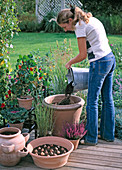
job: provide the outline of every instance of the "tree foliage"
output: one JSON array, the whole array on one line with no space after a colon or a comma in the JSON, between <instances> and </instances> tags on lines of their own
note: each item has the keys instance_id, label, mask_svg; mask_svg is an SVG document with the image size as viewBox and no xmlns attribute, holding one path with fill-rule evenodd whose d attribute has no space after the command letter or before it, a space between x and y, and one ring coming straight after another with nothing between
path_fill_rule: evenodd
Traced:
<instances>
[{"instance_id":1,"label":"tree foliage","mask_svg":"<svg viewBox=\"0 0 122 170\"><path fill-rule=\"evenodd\" d=\"M111 15L116 15L120 13L121 13L121 7L120 9L121 3L119 0L106 0L108 1L104 0L100 1L102 0L91 0L93 1L89 0L80 0L80 1L83 5L84 10L86 10L93 13L93 15L105 15L105 14L110 16Z\"/></svg>"}]
</instances>

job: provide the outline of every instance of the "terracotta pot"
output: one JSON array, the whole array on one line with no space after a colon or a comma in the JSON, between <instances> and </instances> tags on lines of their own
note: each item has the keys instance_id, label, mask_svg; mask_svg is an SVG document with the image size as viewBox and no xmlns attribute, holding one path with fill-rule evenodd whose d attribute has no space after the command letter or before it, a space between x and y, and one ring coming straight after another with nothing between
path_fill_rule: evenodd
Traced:
<instances>
[{"instance_id":1,"label":"terracotta pot","mask_svg":"<svg viewBox=\"0 0 122 170\"><path fill-rule=\"evenodd\" d=\"M32 141L27 145L27 150L28 148L29 153L32 157L35 164L37 166L41 168L45 168L50 169L58 168L63 166L67 163L70 153L73 151L74 147L72 143L68 140L64 138L53 136L46 136L48 137L44 137L38 138ZM62 146L66 148L67 150L68 148L68 152L65 153L60 155L52 156L49 157L45 156L39 156L35 154L32 153L33 149L41 145L43 145L44 144L54 144Z\"/></svg>"},{"instance_id":2,"label":"terracotta pot","mask_svg":"<svg viewBox=\"0 0 122 170\"><path fill-rule=\"evenodd\" d=\"M54 119L55 119L53 135L56 136L61 136L62 130L63 127L66 122L73 123L78 123L80 119L80 117L84 103L85 103L83 99L77 96L73 95L71 97L71 101L73 101L73 104L65 105L58 105L54 103L59 103L61 101L65 98L65 95L63 94L57 94L59 95L54 95L47 97L43 100L43 104L48 108L50 108L54 109Z\"/></svg>"},{"instance_id":3,"label":"terracotta pot","mask_svg":"<svg viewBox=\"0 0 122 170\"><path fill-rule=\"evenodd\" d=\"M10 127L14 127L18 128L22 131L23 126L24 122L20 122L22 123L18 123L12 124L14 123L9 123Z\"/></svg>"},{"instance_id":4,"label":"terracotta pot","mask_svg":"<svg viewBox=\"0 0 122 170\"><path fill-rule=\"evenodd\" d=\"M76 139L78 140L70 140L70 142L72 142L74 146L74 150L76 150L78 147L80 139Z\"/></svg>"},{"instance_id":5,"label":"terracotta pot","mask_svg":"<svg viewBox=\"0 0 122 170\"><path fill-rule=\"evenodd\" d=\"M20 107L24 108L28 110L31 109L32 105L32 103L33 97L31 96L21 96L21 98L17 98L19 106Z\"/></svg>"},{"instance_id":6,"label":"terracotta pot","mask_svg":"<svg viewBox=\"0 0 122 170\"><path fill-rule=\"evenodd\" d=\"M25 157L28 153L28 151L20 151L25 148L25 145L29 138L29 134L27 133L25 133L21 134L21 132L18 128L12 127L7 127L0 129L0 164L6 166L14 166L20 161L21 157ZM14 131L14 134L6 135L2 133L6 133L4 132L8 133L6 132L13 133Z\"/></svg>"}]
</instances>

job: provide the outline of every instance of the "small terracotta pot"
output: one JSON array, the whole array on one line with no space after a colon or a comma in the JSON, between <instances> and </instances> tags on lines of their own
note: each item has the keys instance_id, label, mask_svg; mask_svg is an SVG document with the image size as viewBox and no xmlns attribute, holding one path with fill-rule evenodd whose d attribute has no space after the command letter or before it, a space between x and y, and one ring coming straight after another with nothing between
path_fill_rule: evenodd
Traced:
<instances>
[{"instance_id":1,"label":"small terracotta pot","mask_svg":"<svg viewBox=\"0 0 122 170\"><path fill-rule=\"evenodd\" d=\"M31 155L36 166L40 167L41 168L53 169L58 168L64 166L67 162L70 154L73 150L74 149L74 145L68 140L64 138L60 137L52 136L46 136L48 137L44 137L38 138L30 142L27 146L27 150L28 150L30 155ZM32 153L33 149L41 145L43 145L44 144L52 144L59 145L64 147L69 151L63 154L54 156L50 156L50 157L37 155Z\"/></svg>"},{"instance_id":2,"label":"small terracotta pot","mask_svg":"<svg viewBox=\"0 0 122 170\"><path fill-rule=\"evenodd\" d=\"M80 139L76 139L78 140L70 140L70 142L72 142L74 146L74 150L76 150L78 147Z\"/></svg>"},{"instance_id":3,"label":"small terracotta pot","mask_svg":"<svg viewBox=\"0 0 122 170\"><path fill-rule=\"evenodd\" d=\"M64 125L66 122L71 123L79 123L81 112L82 114L82 109L85 102L83 99L77 96L73 95L70 96L72 102L73 100L73 104L65 105L59 105L54 103L59 103L61 101L65 98L65 95L63 94L56 94L58 95L54 95L46 97L43 101L44 106L46 106L48 108L52 108L54 111L54 122L55 120L53 134L55 136L61 136L62 132L62 129Z\"/></svg>"},{"instance_id":4,"label":"small terracotta pot","mask_svg":"<svg viewBox=\"0 0 122 170\"><path fill-rule=\"evenodd\" d=\"M23 126L24 122L20 122L22 123L14 123L16 124L12 123L9 123L10 127L14 127L18 128L22 131Z\"/></svg>"},{"instance_id":5,"label":"small terracotta pot","mask_svg":"<svg viewBox=\"0 0 122 170\"><path fill-rule=\"evenodd\" d=\"M6 127L1 129L0 130L0 164L6 166L14 166L20 161L21 157L25 157L28 153L28 151L20 151L23 150L25 147L25 145L29 138L29 134L27 133L21 134L21 132L18 128L12 127ZM9 133L11 132L12 133L14 132L14 134L12 134L6 135L8 134L2 134L6 132Z\"/></svg>"},{"instance_id":6,"label":"small terracotta pot","mask_svg":"<svg viewBox=\"0 0 122 170\"><path fill-rule=\"evenodd\" d=\"M28 110L31 109L32 105L32 103L33 97L31 96L21 96L21 98L17 98L19 106L19 107L24 108Z\"/></svg>"}]
</instances>

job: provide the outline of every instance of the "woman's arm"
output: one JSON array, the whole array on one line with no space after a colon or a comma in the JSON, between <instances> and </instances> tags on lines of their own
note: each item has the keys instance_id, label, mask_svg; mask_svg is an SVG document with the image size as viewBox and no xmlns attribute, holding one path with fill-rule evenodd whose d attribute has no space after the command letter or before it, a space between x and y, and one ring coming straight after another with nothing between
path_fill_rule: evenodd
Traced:
<instances>
[{"instance_id":1,"label":"woman's arm","mask_svg":"<svg viewBox=\"0 0 122 170\"><path fill-rule=\"evenodd\" d=\"M71 65L82 61L83 60L87 57L87 53L86 42L86 38L84 37L79 37L81 38L77 38L78 46L79 50L79 54L75 57L71 59L68 63L67 62L65 66L68 70L71 66Z\"/></svg>"}]
</instances>

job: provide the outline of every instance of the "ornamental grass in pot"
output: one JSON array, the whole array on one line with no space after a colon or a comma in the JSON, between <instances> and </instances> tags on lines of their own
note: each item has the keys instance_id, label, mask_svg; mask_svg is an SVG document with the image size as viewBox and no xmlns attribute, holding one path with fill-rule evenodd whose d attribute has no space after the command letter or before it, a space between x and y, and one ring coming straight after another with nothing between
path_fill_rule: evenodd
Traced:
<instances>
[{"instance_id":1,"label":"ornamental grass in pot","mask_svg":"<svg viewBox=\"0 0 122 170\"><path fill-rule=\"evenodd\" d=\"M83 122L77 123L68 123L68 121L65 125L64 123L64 127L63 125L61 136L71 141L74 145L74 150L77 149L79 142L80 139L86 134L87 130L85 130L85 126Z\"/></svg>"},{"instance_id":2,"label":"ornamental grass in pot","mask_svg":"<svg viewBox=\"0 0 122 170\"><path fill-rule=\"evenodd\" d=\"M35 106L35 109L36 121L38 133L38 137L51 136L53 131L55 119L53 117L54 112L53 109L48 109L46 106L45 108L41 102L39 103Z\"/></svg>"}]
</instances>

